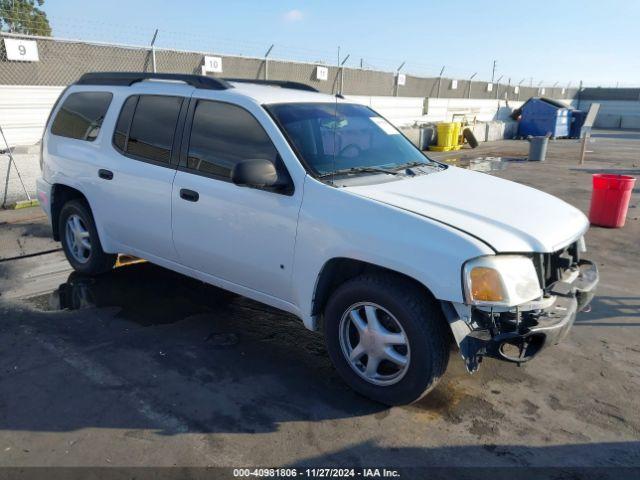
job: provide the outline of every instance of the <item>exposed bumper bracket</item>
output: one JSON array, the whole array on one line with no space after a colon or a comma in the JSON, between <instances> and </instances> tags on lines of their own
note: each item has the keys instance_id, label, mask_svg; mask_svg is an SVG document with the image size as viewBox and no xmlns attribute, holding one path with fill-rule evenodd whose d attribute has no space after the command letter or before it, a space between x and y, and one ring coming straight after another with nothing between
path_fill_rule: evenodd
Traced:
<instances>
[{"instance_id":1,"label":"exposed bumper bracket","mask_svg":"<svg viewBox=\"0 0 640 480\"><path fill-rule=\"evenodd\" d=\"M573 325L577 312L583 310L592 300L599 276L596 265L589 261L581 260L576 267L578 271L571 282L559 281L553 284L546 292L551 300L545 303L545 308L537 309L533 311L519 311L529 315L535 320L534 325L517 325L515 329L492 335L488 328L474 328L468 315L462 314L469 306L442 302L444 312L450 324L468 371L472 373L477 370L482 359L486 356L518 364L523 363L531 359L545 347L557 344L564 339Z\"/></svg>"}]
</instances>

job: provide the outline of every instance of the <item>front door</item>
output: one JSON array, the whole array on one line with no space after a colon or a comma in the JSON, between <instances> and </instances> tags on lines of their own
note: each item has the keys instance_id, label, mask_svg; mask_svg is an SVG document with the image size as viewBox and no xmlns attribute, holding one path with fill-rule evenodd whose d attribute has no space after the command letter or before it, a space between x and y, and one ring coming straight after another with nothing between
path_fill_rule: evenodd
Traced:
<instances>
[{"instance_id":1,"label":"front door","mask_svg":"<svg viewBox=\"0 0 640 480\"><path fill-rule=\"evenodd\" d=\"M284 193L238 186L231 182L231 172L235 164L243 160L263 158L270 160L286 175L276 148L256 118L244 108L234 104L208 100L194 100L190 117L187 121L187 134L184 139L180 165L174 181L172 197L173 213L172 220L174 241L181 264L231 283L286 301L292 301L290 283L298 215L302 191Z\"/></svg>"}]
</instances>

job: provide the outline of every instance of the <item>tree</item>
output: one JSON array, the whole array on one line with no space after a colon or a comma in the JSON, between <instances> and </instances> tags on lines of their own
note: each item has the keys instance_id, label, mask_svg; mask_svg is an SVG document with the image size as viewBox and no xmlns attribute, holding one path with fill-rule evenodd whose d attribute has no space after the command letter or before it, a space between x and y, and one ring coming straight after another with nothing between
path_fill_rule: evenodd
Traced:
<instances>
[{"instance_id":1,"label":"tree","mask_svg":"<svg viewBox=\"0 0 640 480\"><path fill-rule=\"evenodd\" d=\"M0 0L0 30L15 33L43 36L51 36L51 28L46 13L40 8L44 5L44 0Z\"/></svg>"}]
</instances>

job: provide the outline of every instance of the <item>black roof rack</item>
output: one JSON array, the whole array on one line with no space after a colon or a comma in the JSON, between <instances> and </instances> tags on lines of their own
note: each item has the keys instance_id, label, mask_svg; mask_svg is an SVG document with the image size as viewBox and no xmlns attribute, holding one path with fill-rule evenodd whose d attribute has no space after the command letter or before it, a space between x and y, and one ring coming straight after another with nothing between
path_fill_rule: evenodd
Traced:
<instances>
[{"instance_id":1,"label":"black roof rack","mask_svg":"<svg viewBox=\"0 0 640 480\"><path fill-rule=\"evenodd\" d=\"M224 80L228 82L247 83L262 85L272 86L276 86L281 88L294 89L312 92L319 92L317 89L309 85L299 82L290 81L284 80L270 80L258 79L236 78L224 78Z\"/></svg>"},{"instance_id":2,"label":"black roof rack","mask_svg":"<svg viewBox=\"0 0 640 480\"><path fill-rule=\"evenodd\" d=\"M129 86L135 83L147 80L161 80L180 81L197 88L215 90L225 90L233 87L224 80L200 75L184 74L162 73L132 72L93 72L82 75L76 83L80 85L102 85Z\"/></svg>"}]
</instances>

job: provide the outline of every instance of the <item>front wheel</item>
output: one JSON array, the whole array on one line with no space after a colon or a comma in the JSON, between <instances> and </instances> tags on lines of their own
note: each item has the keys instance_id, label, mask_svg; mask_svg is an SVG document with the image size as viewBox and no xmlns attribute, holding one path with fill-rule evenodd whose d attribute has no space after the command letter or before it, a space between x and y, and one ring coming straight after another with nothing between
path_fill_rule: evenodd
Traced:
<instances>
[{"instance_id":1,"label":"front wheel","mask_svg":"<svg viewBox=\"0 0 640 480\"><path fill-rule=\"evenodd\" d=\"M86 202L79 200L73 200L66 203L62 208L59 219L59 226L60 238L65 255L74 270L87 275L96 275L107 271L114 267L117 255L108 254L103 251L91 211Z\"/></svg>"},{"instance_id":2,"label":"front wheel","mask_svg":"<svg viewBox=\"0 0 640 480\"><path fill-rule=\"evenodd\" d=\"M341 377L356 391L372 399L388 405L397 405L411 403L424 396L434 388L447 367L449 355L449 337L446 331L446 322L439 306L426 291L411 281L399 275L383 273L361 275L344 283L336 290L327 303L324 319L325 339L330 357Z\"/></svg>"}]
</instances>

